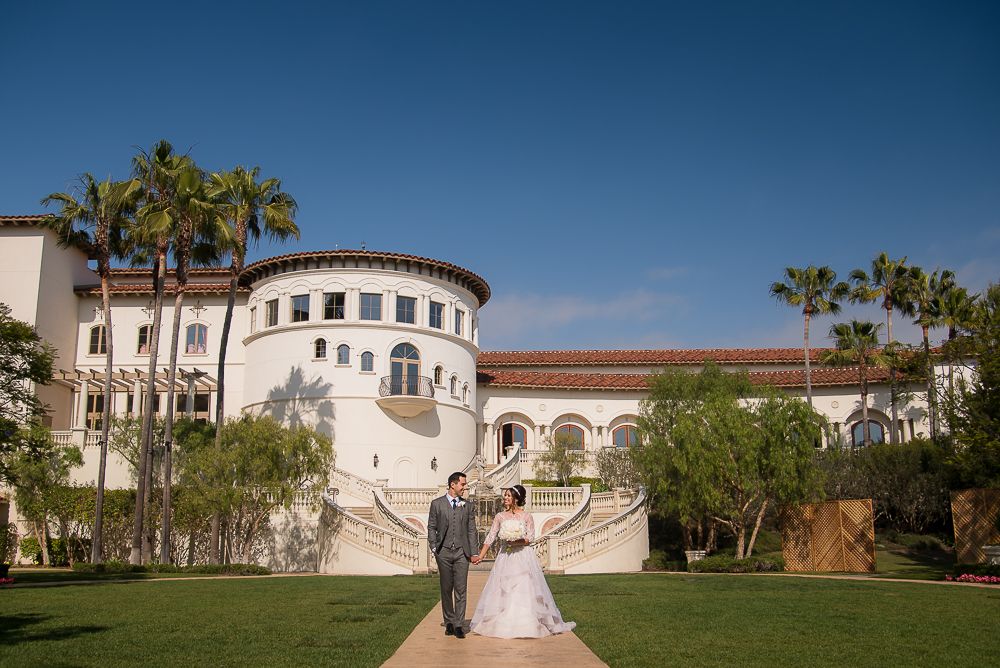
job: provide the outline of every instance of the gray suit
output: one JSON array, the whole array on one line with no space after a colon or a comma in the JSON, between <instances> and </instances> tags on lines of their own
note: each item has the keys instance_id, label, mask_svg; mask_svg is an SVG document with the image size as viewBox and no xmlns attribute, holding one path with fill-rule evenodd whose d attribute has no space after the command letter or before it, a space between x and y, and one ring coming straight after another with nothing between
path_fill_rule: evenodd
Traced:
<instances>
[{"instance_id":1,"label":"gray suit","mask_svg":"<svg viewBox=\"0 0 1000 668\"><path fill-rule=\"evenodd\" d=\"M447 494L433 500L430 506L428 520L428 545L435 556L440 576L441 597L444 622L462 628L465 621L468 571L471 557L478 553L478 537L472 505L467 502L453 509Z\"/></svg>"}]
</instances>

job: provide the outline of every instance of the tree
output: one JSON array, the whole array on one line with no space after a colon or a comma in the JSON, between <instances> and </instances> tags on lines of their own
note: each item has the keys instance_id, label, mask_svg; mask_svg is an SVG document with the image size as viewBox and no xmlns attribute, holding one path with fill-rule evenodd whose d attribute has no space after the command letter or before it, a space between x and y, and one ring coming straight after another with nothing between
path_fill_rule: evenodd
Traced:
<instances>
[{"instance_id":1,"label":"tree","mask_svg":"<svg viewBox=\"0 0 1000 668\"><path fill-rule=\"evenodd\" d=\"M228 246L228 231L218 214L207 188L203 172L191 162L178 172L173 199L165 210L174 223L170 233L174 253L176 282L167 383L167 402L161 477L163 496L161 518L160 560L164 563L169 561L170 547L171 480L173 428L175 408L175 393L177 374L177 358L184 299L189 279L189 273L196 242L208 240L210 247L217 242L219 248Z\"/></svg>"},{"instance_id":2,"label":"tree","mask_svg":"<svg viewBox=\"0 0 1000 668\"><path fill-rule=\"evenodd\" d=\"M541 479L557 480L564 486L569 486L570 478L581 469L584 463L584 455L579 440L570 434L564 433L557 433L547 441L548 449L542 452L538 457L535 464L536 473Z\"/></svg>"},{"instance_id":3,"label":"tree","mask_svg":"<svg viewBox=\"0 0 1000 668\"><path fill-rule=\"evenodd\" d=\"M142 563L145 531L144 514L150 500L150 481L152 477L152 431L154 402L157 388L156 374L166 272L172 220L170 212L179 173L192 163L188 157L177 155L169 142L160 139L149 152L141 152L132 159L133 179L143 188L142 195L143 205L136 213L134 227L129 231L134 261L140 262L147 257L151 259L154 296L154 309L149 350L149 365L142 411L142 445L140 452L133 530L132 549L129 563L138 564Z\"/></svg>"},{"instance_id":4,"label":"tree","mask_svg":"<svg viewBox=\"0 0 1000 668\"><path fill-rule=\"evenodd\" d=\"M856 284L850 295L851 302L872 303L881 299L881 306L886 312L887 334L887 346L894 344L892 315L894 310L898 310L905 315L913 315L913 305L910 296L910 270L906 265L907 257L896 260L889 259L886 253L882 252L873 259L871 266L872 272L870 277L863 269L852 270L850 278ZM890 382L890 404L891 412L890 441L895 444L898 440L898 420L896 368L891 364L889 368Z\"/></svg>"},{"instance_id":5,"label":"tree","mask_svg":"<svg viewBox=\"0 0 1000 668\"><path fill-rule=\"evenodd\" d=\"M878 335L881 326L867 321L853 320L849 323L837 323L831 327L829 335L835 344L835 349L824 353L820 360L824 364L838 366L857 366L861 400L863 427L863 440L865 446L871 446L870 427L868 413L868 392L869 370L873 368L885 368L890 366L890 355L879 346Z\"/></svg>"},{"instance_id":6,"label":"tree","mask_svg":"<svg viewBox=\"0 0 1000 668\"><path fill-rule=\"evenodd\" d=\"M771 284L770 291L771 295L791 306L801 307L804 319L804 347L806 394L808 405L813 406L812 395L809 340L810 320L814 314L838 314L841 308L837 300L842 299L848 295L851 287L845 282L836 282L836 274L829 266L817 267L811 265L805 268L788 267L784 270L787 283L776 282Z\"/></svg>"},{"instance_id":7,"label":"tree","mask_svg":"<svg viewBox=\"0 0 1000 668\"><path fill-rule=\"evenodd\" d=\"M976 363L968 379L959 377L954 395L946 401L945 410L949 415L955 447L953 462L964 486L1000 487L1000 284L991 284L978 302L971 324L970 347Z\"/></svg>"},{"instance_id":8,"label":"tree","mask_svg":"<svg viewBox=\"0 0 1000 668\"><path fill-rule=\"evenodd\" d=\"M48 449L47 442L32 437L32 428L38 426L46 410L34 391L34 386L48 384L52 376L52 367L55 355L54 349L44 342L32 326L11 316L12 311L8 305L0 303L0 480L14 484L17 475L12 465L15 457L22 454L31 457L43 456Z\"/></svg>"},{"instance_id":9,"label":"tree","mask_svg":"<svg viewBox=\"0 0 1000 668\"><path fill-rule=\"evenodd\" d=\"M675 371L658 374L651 383L650 396L641 403L639 426L645 441L635 454L637 468L651 487L651 501L661 509L677 515L684 524L706 517L730 530L736 540L736 558L750 556L767 509L800 502L820 494L820 478L813 462L814 445L821 436L824 419L805 403L764 387L754 392L745 373L726 374L713 364L707 364L699 375Z\"/></svg>"},{"instance_id":10,"label":"tree","mask_svg":"<svg viewBox=\"0 0 1000 668\"><path fill-rule=\"evenodd\" d=\"M102 562L103 513L109 425L111 415L113 363L113 333L110 294L111 260L123 256L122 235L134 206L140 188L136 182L115 182L110 179L98 183L89 172L81 176L76 194L53 193L42 199L44 205L61 204L60 213L45 218L44 225L56 231L61 247L75 246L82 248L90 257L96 260L97 270L101 283L105 354L105 374L102 393L103 405L99 465L96 489L96 505L91 560L95 563Z\"/></svg>"},{"instance_id":11,"label":"tree","mask_svg":"<svg viewBox=\"0 0 1000 668\"><path fill-rule=\"evenodd\" d=\"M947 292L954 288L954 272L936 270L929 276L920 267L910 267L910 277L911 295L916 317L914 324L921 326L927 389L928 415L931 437L936 438L938 434L937 423L937 394L933 360L931 356L929 334L930 329L937 326L941 319L941 302Z\"/></svg>"},{"instance_id":12,"label":"tree","mask_svg":"<svg viewBox=\"0 0 1000 668\"><path fill-rule=\"evenodd\" d=\"M327 484L335 456L330 438L308 427L288 428L269 417L245 416L225 423L220 450L215 448L214 441L206 438L191 439L178 460L181 477L192 493L201 498L204 506L216 512L225 520L225 555L238 555L245 563L250 561L258 538L274 508L290 505L296 492L312 488L322 488Z\"/></svg>"},{"instance_id":13,"label":"tree","mask_svg":"<svg viewBox=\"0 0 1000 668\"><path fill-rule=\"evenodd\" d=\"M66 483L71 469L82 464L82 453L74 446L56 446L52 444L48 431L41 427L35 426L30 429L30 438L39 444L37 448L45 453L41 456L20 452L12 458L11 467L14 473L15 500L19 511L31 524L42 553L43 564L49 565L50 559L48 548L48 521L52 510L51 499L47 493L55 487Z\"/></svg>"},{"instance_id":14,"label":"tree","mask_svg":"<svg viewBox=\"0 0 1000 668\"><path fill-rule=\"evenodd\" d=\"M633 460L633 448L622 448L602 448L597 454L595 464L599 478L609 488L632 488L637 485L639 479Z\"/></svg>"},{"instance_id":15,"label":"tree","mask_svg":"<svg viewBox=\"0 0 1000 668\"><path fill-rule=\"evenodd\" d=\"M210 195L216 203L219 213L232 228L232 239L230 277L227 305L221 337L217 374L216 445L221 441L224 422L225 369L229 338L239 278L245 265L248 242L257 242L263 233L272 239L299 238L299 231L293 220L298 206L293 198L281 190L281 181L273 178L258 183L259 167L248 170L238 166L233 171L212 173L210 177ZM213 518L210 550L213 563L218 562L218 518Z\"/></svg>"}]
</instances>

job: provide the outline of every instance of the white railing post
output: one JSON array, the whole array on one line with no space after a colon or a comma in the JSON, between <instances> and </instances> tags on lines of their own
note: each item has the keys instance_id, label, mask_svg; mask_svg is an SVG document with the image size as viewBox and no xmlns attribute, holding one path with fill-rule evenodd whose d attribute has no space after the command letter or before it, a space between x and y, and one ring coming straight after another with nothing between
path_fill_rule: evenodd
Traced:
<instances>
[{"instance_id":1,"label":"white railing post","mask_svg":"<svg viewBox=\"0 0 1000 668\"><path fill-rule=\"evenodd\" d=\"M547 539L548 545L548 562L547 566L549 570L559 569L559 558L558 537L551 536Z\"/></svg>"}]
</instances>

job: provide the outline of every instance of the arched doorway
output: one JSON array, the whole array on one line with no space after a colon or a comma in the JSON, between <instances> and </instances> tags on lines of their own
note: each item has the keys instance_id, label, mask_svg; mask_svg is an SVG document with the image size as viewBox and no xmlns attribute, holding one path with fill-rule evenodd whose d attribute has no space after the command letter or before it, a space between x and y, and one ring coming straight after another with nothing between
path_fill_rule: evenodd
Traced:
<instances>
[{"instance_id":1,"label":"arched doorway","mask_svg":"<svg viewBox=\"0 0 1000 668\"><path fill-rule=\"evenodd\" d=\"M513 422L509 422L502 425L497 432L497 461L498 463L503 461L508 448L516 446L520 449L527 448L527 428L520 424Z\"/></svg>"},{"instance_id":2,"label":"arched doorway","mask_svg":"<svg viewBox=\"0 0 1000 668\"><path fill-rule=\"evenodd\" d=\"M392 391L394 395L401 394L415 396L419 394L420 376L420 358L419 353L415 347L408 343L402 343L393 348L390 357L390 368Z\"/></svg>"}]
</instances>

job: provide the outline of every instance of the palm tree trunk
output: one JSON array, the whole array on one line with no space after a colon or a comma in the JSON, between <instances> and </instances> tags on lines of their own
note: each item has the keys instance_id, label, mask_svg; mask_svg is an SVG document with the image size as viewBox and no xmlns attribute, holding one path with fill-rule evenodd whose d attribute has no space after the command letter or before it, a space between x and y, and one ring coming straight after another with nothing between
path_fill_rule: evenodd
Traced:
<instances>
[{"instance_id":1,"label":"palm tree trunk","mask_svg":"<svg viewBox=\"0 0 1000 668\"><path fill-rule=\"evenodd\" d=\"M804 351L805 373L805 381L808 406L813 407L811 378L810 357L809 335L811 314L807 311L804 316Z\"/></svg>"},{"instance_id":2,"label":"palm tree trunk","mask_svg":"<svg viewBox=\"0 0 1000 668\"><path fill-rule=\"evenodd\" d=\"M169 542L171 503L171 466L172 436L175 407L175 390L179 336L186 285L186 281L179 280L176 289L172 327L168 377L167 406L164 441L164 449L161 467L162 485L163 489L161 517L160 563L169 563ZM178 277L187 272L178 267Z\"/></svg>"},{"instance_id":3,"label":"palm tree trunk","mask_svg":"<svg viewBox=\"0 0 1000 668\"><path fill-rule=\"evenodd\" d=\"M936 440L937 436L937 424L936 387L933 364L930 353L929 340L929 327L923 324L922 328L923 344L927 370L927 384L928 414L931 438Z\"/></svg>"},{"instance_id":4,"label":"palm tree trunk","mask_svg":"<svg viewBox=\"0 0 1000 668\"><path fill-rule=\"evenodd\" d=\"M868 393L867 374L865 366L861 365L859 370L861 389L862 416L863 424L863 445L867 447L871 446L870 425L868 415L867 399Z\"/></svg>"},{"instance_id":5,"label":"palm tree trunk","mask_svg":"<svg viewBox=\"0 0 1000 668\"><path fill-rule=\"evenodd\" d=\"M137 486L130 563L136 565L142 563L143 523L148 494L147 472L151 474L153 415L156 387L155 377L156 371L166 269L166 251L158 249L154 267L154 290L155 300L153 322L149 345L149 353L150 357L144 403L142 410L141 442L137 475Z\"/></svg>"},{"instance_id":6,"label":"palm tree trunk","mask_svg":"<svg viewBox=\"0 0 1000 668\"><path fill-rule=\"evenodd\" d=\"M235 258L233 263L227 302L227 307L221 337L217 375L217 393L215 446L217 450L221 448L222 430L224 423L224 391L226 358L237 289L239 271ZM219 563L219 516L217 511L213 516L211 525L209 559L210 563Z\"/></svg>"},{"instance_id":7,"label":"palm tree trunk","mask_svg":"<svg viewBox=\"0 0 1000 668\"><path fill-rule=\"evenodd\" d=\"M897 378L895 365L890 363L889 371L890 379L890 411L891 415L890 434L890 442L895 445L898 441L897 429L898 423L898 414L896 402L897 398ZM887 339L890 346L894 341L892 333L892 310L890 307L887 311Z\"/></svg>"},{"instance_id":8,"label":"palm tree trunk","mask_svg":"<svg viewBox=\"0 0 1000 668\"><path fill-rule=\"evenodd\" d=\"M103 514L109 433L111 412L113 361L113 346L112 323L108 271L102 271L101 282L105 329L106 356L105 375L103 390L103 405L99 463L95 507L95 521L92 541L91 560L94 564L103 562Z\"/></svg>"}]
</instances>

